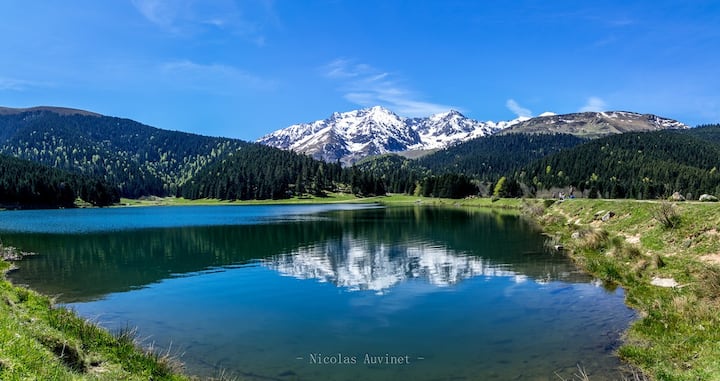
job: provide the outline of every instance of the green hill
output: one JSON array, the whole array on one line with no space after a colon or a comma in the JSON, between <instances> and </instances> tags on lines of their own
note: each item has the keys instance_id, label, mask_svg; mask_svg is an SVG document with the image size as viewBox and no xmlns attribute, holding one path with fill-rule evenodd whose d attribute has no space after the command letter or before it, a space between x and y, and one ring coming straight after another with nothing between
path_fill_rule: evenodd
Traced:
<instances>
[{"instance_id":1,"label":"green hill","mask_svg":"<svg viewBox=\"0 0 720 381\"><path fill-rule=\"evenodd\" d=\"M493 135L472 140L434 153L418 159L417 164L430 170L434 173L458 173L482 180L493 181L502 176L511 175L524 166L539 158L585 142L585 140L568 134L539 134L535 135L518 133L505 135Z\"/></svg>"},{"instance_id":2,"label":"green hill","mask_svg":"<svg viewBox=\"0 0 720 381\"><path fill-rule=\"evenodd\" d=\"M77 197L96 206L105 206L119 201L119 190L99 179L72 173L32 162L3 155L0 155L0 205L7 207L73 207Z\"/></svg>"},{"instance_id":3,"label":"green hill","mask_svg":"<svg viewBox=\"0 0 720 381\"><path fill-rule=\"evenodd\" d=\"M717 144L720 144L720 124L714 124L710 125L701 125L695 128L690 129L686 130L682 130L682 133L698 138L698 139Z\"/></svg>"},{"instance_id":4,"label":"green hill","mask_svg":"<svg viewBox=\"0 0 720 381\"><path fill-rule=\"evenodd\" d=\"M128 197L175 194L179 186L189 179L203 167L248 144L239 140L224 138L209 137L180 132L157 129L128 119L101 116L84 111L43 107L30 109L3 109L0 115L0 153L25 159L77 173L100 177L110 183L117 184L122 195Z\"/></svg>"},{"instance_id":5,"label":"green hill","mask_svg":"<svg viewBox=\"0 0 720 381\"><path fill-rule=\"evenodd\" d=\"M203 168L190 180L181 187L181 195L188 199L213 198L229 200L272 199L281 199L309 194L322 196L328 191L336 191L339 187L358 195L384 195L385 191L383 182L367 172L360 171L356 168L344 168L338 163L332 164L317 160L307 156L259 144L247 144L242 148L229 154L225 158Z\"/></svg>"},{"instance_id":6,"label":"green hill","mask_svg":"<svg viewBox=\"0 0 720 381\"><path fill-rule=\"evenodd\" d=\"M525 167L523 172L517 177L520 181L539 189L543 188L576 186L578 190L587 192L591 197L598 196L609 198L642 198L649 199L667 196L677 191L684 195L689 194L696 198L703 193L720 194L720 174L717 170L720 165L720 145L698 137L700 135L709 136L712 131L706 130L684 131L664 131L641 133L628 133L601 138L545 157Z\"/></svg>"}]
</instances>

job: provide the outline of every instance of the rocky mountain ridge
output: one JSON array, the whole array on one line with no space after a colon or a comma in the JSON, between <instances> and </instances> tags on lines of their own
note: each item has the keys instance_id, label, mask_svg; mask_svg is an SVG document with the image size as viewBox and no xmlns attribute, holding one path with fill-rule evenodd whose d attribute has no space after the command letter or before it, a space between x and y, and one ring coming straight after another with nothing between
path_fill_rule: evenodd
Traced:
<instances>
[{"instance_id":1,"label":"rocky mountain ridge","mask_svg":"<svg viewBox=\"0 0 720 381\"><path fill-rule=\"evenodd\" d=\"M412 150L429 150L445 148L459 142L490 135L527 119L521 118L510 121L495 122L491 121L483 122L470 119L455 110L432 115L426 118L404 118L383 107L376 106L369 108L340 113L333 113L329 118L309 123L296 124L261 137L258 142L266 145L308 154L318 159L333 162L339 160L345 164L351 164L367 156Z\"/></svg>"},{"instance_id":2,"label":"rocky mountain ridge","mask_svg":"<svg viewBox=\"0 0 720 381\"><path fill-rule=\"evenodd\" d=\"M519 123L503 131L502 134L513 133L565 133L587 138L596 138L609 135L630 132L644 132L671 129L688 129L687 125L672 119L664 118L656 115L622 111L608 111L606 112L587 112L557 115L539 116Z\"/></svg>"},{"instance_id":3,"label":"rocky mountain ridge","mask_svg":"<svg viewBox=\"0 0 720 381\"><path fill-rule=\"evenodd\" d=\"M336 112L326 119L308 123L296 124L261 137L258 142L266 145L307 154L315 158L330 162L339 161L346 165L352 164L365 157L379 154L422 151L435 151L477 138L500 133L528 133L532 134L551 133L562 133L591 138L626 132L651 131L667 129L684 129L689 127L682 123L655 115L621 111L603 112L586 112L560 115L548 112L534 118L522 117L513 120L500 122L488 121L484 122L471 119L454 110L429 116L425 118L404 118L383 107L377 106L369 108L340 113Z\"/></svg>"}]
</instances>

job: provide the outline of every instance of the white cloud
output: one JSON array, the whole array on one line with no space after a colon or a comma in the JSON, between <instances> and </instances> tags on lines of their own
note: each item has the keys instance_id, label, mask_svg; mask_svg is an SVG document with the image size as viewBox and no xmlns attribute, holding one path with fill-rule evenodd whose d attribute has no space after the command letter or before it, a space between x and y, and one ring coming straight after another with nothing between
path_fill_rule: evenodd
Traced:
<instances>
[{"instance_id":1,"label":"white cloud","mask_svg":"<svg viewBox=\"0 0 720 381\"><path fill-rule=\"evenodd\" d=\"M242 38L261 46L265 44L265 37L262 32L264 24L279 24L272 8L272 3L265 0L237 2L230 0L203 1L199 0L131 0L134 7L147 20L167 32L178 35L196 35L208 30L221 30Z\"/></svg>"},{"instance_id":2,"label":"white cloud","mask_svg":"<svg viewBox=\"0 0 720 381\"><path fill-rule=\"evenodd\" d=\"M188 5L189 1L183 1L172 3L165 0L132 0L133 6L149 21L159 26L172 29L174 24L179 16L178 11L184 8Z\"/></svg>"},{"instance_id":3,"label":"white cloud","mask_svg":"<svg viewBox=\"0 0 720 381\"><path fill-rule=\"evenodd\" d=\"M360 75L363 70L359 65L353 65L349 60L341 59L337 59L327 64L324 68L324 75L330 78L351 78Z\"/></svg>"},{"instance_id":4,"label":"white cloud","mask_svg":"<svg viewBox=\"0 0 720 381\"><path fill-rule=\"evenodd\" d=\"M528 109L523 107L517 102L513 99L508 99L506 102L506 107L511 111L517 115L519 117L532 117L532 111Z\"/></svg>"},{"instance_id":5,"label":"white cloud","mask_svg":"<svg viewBox=\"0 0 720 381\"><path fill-rule=\"evenodd\" d=\"M599 97L590 97L585 105L579 109L579 112L599 112L607 110L607 103Z\"/></svg>"},{"instance_id":6,"label":"white cloud","mask_svg":"<svg viewBox=\"0 0 720 381\"><path fill-rule=\"evenodd\" d=\"M323 74L327 77L340 82L340 91L344 92L343 96L346 100L364 107L369 107L379 105L383 106L403 116L414 117L426 116L458 108L453 106L423 101L419 99L419 95L399 83L397 76L391 73L382 71L363 63L359 63L346 59L337 59L322 67Z\"/></svg>"},{"instance_id":7,"label":"white cloud","mask_svg":"<svg viewBox=\"0 0 720 381\"><path fill-rule=\"evenodd\" d=\"M186 88L214 93L231 94L235 92L240 88L250 88L260 90L274 89L276 85L275 82L250 73L239 68L227 65L219 64L201 64L188 60L180 60L165 63L160 66L161 73L169 79L172 84Z\"/></svg>"},{"instance_id":8,"label":"white cloud","mask_svg":"<svg viewBox=\"0 0 720 381\"><path fill-rule=\"evenodd\" d=\"M19 79L3 77L0 77L0 91L23 91L31 87L43 87L48 85L37 82Z\"/></svg>"}]
</instances>

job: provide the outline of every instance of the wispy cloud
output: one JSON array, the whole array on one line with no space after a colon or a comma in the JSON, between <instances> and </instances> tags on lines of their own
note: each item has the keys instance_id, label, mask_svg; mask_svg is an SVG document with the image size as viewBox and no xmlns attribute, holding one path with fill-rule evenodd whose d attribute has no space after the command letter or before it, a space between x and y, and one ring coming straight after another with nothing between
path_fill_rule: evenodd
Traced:
<instances>
[{"instance_id":1,"label":"wispy cloud","mask_svg":"<svg viewBox=\"0 0 720 381\"><path fill-rule=\"evenodd\" d=\"M598 97L592 97L588 98L586 104L579 109L579 112L597 112L606 111L608 106L606 102L602 99Z\"/></svg>"},{"instance_id":2,"label":"wispy cloud","mask_svg":"<svg viewBox=\"0 0 720 381\"><path fill-rule=\"evenodd\" d=\"M163 28L172 29L179 15L179 10L185 6L188 3L184 0L180 6L176 2L175 6L167 1L163 0L132 0L133 6L149 21Z\"/></svg>"},{"instance_id":3,"label":"wispy cloud","mask_svg":"<svg viewBox=\"0 0 720 381\"><path fill-rule=\"evenodd\" d=\"M43 87L48 85L37 82L14 78L0 77L0 91L23 91L33 87Z\"/></svg>"},{"instance_id":4,"label":"wispy cloud","mask_svg":"<svg viewBox=\"0 0 720 381\"><path fill-rule=\"evenodd\" d=\"M506 102L506 107L511 111L514 113L519 117L532 117L532 111L526 108L521 106L518 102L513 99L508 99Z\"/></svg>"},{"instance_id":5,"label":"wispy cloud","mask_svg":"<svg viewBox=\"0 0 720 381\"><path fill-rule=\"evenodd\" d=\"M237 2L230 0L216 0L211 2L198 0L131 0L133 5L143 17L160 28L170 33L180 35L195 35L208 30L221 30L244 38L258 45L264 45L265 37L262 32L263 26L268 19L271 24L278 22L272 8L272 2L264 0Z\"/></svg>"},{"instance_id":6,"label":"wispy cloud","mask_svg":"<svg viewBox=\"0 0 720 381\"><path fill-rule=\"evenodd\" d=\"M364 107L379 105L386 107L404 116L413 117L426 116L458 108L453 106L424 101L420 99L421 97L415 92L402 85L397 75L380 70L370 65L346 59L337 59L322 67L323 74L328 78L338 81L340 85L339 90L344 93L343 97L349 101Z\"/></svg>"},{"instance_id":7,"label":"wispy cloud","mask_svg":"<svg viewBox=\"0 0 720 381\"><path fill-rule=\"evenodd\" d=\"M174 85L189 89L221 94L231 94L242 88L248 88L258 90L270 90L276 87L275 81L258 76L233 66L221 64L202 64L187 60L180 60L165 63L160 66L161 73L169 79Z\"/></svg>"}]
</instances>

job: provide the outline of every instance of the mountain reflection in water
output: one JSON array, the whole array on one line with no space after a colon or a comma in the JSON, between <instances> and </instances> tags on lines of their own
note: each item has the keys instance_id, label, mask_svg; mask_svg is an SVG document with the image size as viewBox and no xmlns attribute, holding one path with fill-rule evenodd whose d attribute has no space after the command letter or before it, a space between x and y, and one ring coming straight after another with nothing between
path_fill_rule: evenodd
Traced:
<instances>
[{"instance_id":1,"label":"mountain reflection in water","mask_svg":"<svg viewBox=\"0 0 720 381\"><path fill-rule=\"evenodd\" d=\"M262 262L268 267L278 271L282 274L302 279L316 279L352 290L369 290L380 291L385 290L410 279L422 279L433 285L440 287L450 286L475 276L492 276L515 277L520 281L527 279L525 275L512 270L510 265L499 264L481 257L456 252L441 246L433 246L422 242L401 244L376 245L360 239L345 236L340 239L294 250L289 253L275 256ZM559 275L554 267L555 274L548 273L546 279L555 279L569 275L571 268Z\"/></svg>"},{"instance_id":2,"label":"mountain reflection in water","mask_svg":"<svg viewBox=\"0 0 720 381\"><path fill-rule=\"evenodd\" d=\"M189 372L202 377L216 377L222 369L232 376L250 380L290 379L321 380L555 379L559 375L571 378L578 362L599 381L615 379L618 360L613 351L634 314L624 306L622 290L609 291L597 286L564 255L544 250L544 236L522 217L473 209L415 207L342 210L226 206L210 208L171 208L112 210L71 211L70 215L89 217L87 224L106 218L120 230L46 231L38 228L2 232L3 243L40 254L20 263L20 269L9 274L12 280L57 297L58 301L113 331L133 324L162 351L179 351ZM319 353L355 356L392 354L414 358L412 366L318 366L307 361L309 355ZM64 211L45 211L59 222L69 215ZM137 226L138 219L150 216L162 222ZM177 221L190 221L191 225L177 226Z\"/></svg>"}]
</instances>

